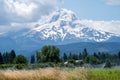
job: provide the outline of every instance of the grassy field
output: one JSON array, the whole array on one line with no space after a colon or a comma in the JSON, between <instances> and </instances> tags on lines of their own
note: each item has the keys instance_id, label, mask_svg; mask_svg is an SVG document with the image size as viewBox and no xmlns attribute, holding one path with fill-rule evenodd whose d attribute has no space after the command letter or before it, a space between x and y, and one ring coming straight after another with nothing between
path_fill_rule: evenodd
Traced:
<instances>
[{"instance_id":1,"label":"grassy field","mask_svg":"<svg viewBox=\"0 0 120 80\"><path fill-rule=\"evenodd\" d=\"M45 68L47 69L31 70L1 70L0 73L0 80L120 80L120 70L106 69L95 69L89 70L77 68L75 69L63 69L49 68Z\"/></svg>"},{"instance_id":2,"label":"grassy field","mask_svg":"<svg viewBox=\"0 0 120 80\"><path fill-rule=\"evenodd\" d=\"M86 71L82 69L67 70L63 70L52 68L45 68L47 69L32 70L12 70L14 71L10 70L4 70L0 71L0 80L87 80L86 78L87 74L86 76Z\"/></svg>"},{"instance_id":3,"label":"grassy field","mask_svg":"<svg viewBox=\"0 0 120 80\"><path fill-rule=\"evenodd\" d=\"M120 70L112 69L91 69L93 70L89 70L88 73L89 80L120 80Z\"/></svg>"}]
</instances>

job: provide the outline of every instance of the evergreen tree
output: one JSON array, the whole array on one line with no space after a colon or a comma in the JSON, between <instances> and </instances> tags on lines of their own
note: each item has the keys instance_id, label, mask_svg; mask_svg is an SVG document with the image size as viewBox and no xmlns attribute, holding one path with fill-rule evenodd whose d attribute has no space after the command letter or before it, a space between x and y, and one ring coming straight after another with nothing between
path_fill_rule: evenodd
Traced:
<instances>
[{"instance_id":1,"label":"evergreen tree","mask_svg":"<svg viewBox=\"0 0 120 80\"><path fill-rule=\"evenodd\" d=\"M117 61L119 65L118 56L119 55L114 54L112 56L112 60L115 64Z\"/></svg>"},{"instance_id":2,"label":"evergreen tree","mask_svg":"<svg viewBox=\"0 0 120 80\"><path fill-rule=\"evenodd\" d=\"M102 62L105 62L106 60L105 54L106 53L102 52L101 57Z\"/></svg>"},{"instance_id":3,"label":"evergreen tree","mask_svg":"<svg viewBox=\"0 0 120 80\"><path fill-rule=\"evenodd\" d=\"M36 51L36 57L37 63L41 62L42 59L40 58L42 58L41 53L40 51Z\"/></svg>"},{"instance_id":4,"label":"evergreen tree","mask_svg":"<svg viewBox=\"0 0 120 80\"><path fill-rule=\"evenodd\" d=\"M107 53L105 55L105 59L107 59L111 60L111 54Z\"/></svg>"},{"instance_id":5,"label":"evergreen tree","mask_svg":"<svg viewBox=\"0 0 120 80\"><path fill-rule=\"evenodd\" d=\"M84 60L88 55L88 53L86 47L83 51L82 55L83 57Z\"/></svg>"},{"instance_id":6,"label":"evergreen tree","mask_svg":"<svg viewBox=\"0 0 120 80\"><path fill-rule=\"evenodd\" d=\"M3 62L5 65L6 61L6 56L4 52L2 56L3 58Z\"/></svg>"},{"instance_id":7,"label":"evergreen tree","mask_svg":"<svg viewBox=\"0 0 120 80\"><path fill-rule=\"evenodd\" d=\"M10 52L13 58L17 57L16 56L16 54L14 50L10 50L12 51Z\"/></svg>"},{"instance_id":8,"label":"evergreen tree","mask_svg":"<svg viewBox=\"0 0 120 80\"><path fill-rule=\"evenodd\" d=\"M64 53L63 58L64 61L67 61L68 57L66 53Z\"/></svg>"},{"instance_id":9,"label":"evergreen tree","mask_svg":"<svg viewBox=\"0 0 120 80\"><path fill-rule=\"evenodd\" d=\"M101 56L101 52L98 52L98 56L100 60L102 60Z\"/></svg>"},{"instance_id":10,"label":"evergreen tree","mask_svg":"<svg viewBox=\"0 0 120 80\"><path fill-rule=\"evenodd\" d=\"M82 54L80 52L78 56L79 60L83 59L82 58Z\"/></svg>"},{"instance_id":11,"label":"evergreen tree","mask_svg":"<svg viewBox=\"0 0 120 80\"><path fill-rule=\"evenodd\" d=\"M14 60L16 56L16 54L14 50L10 50L12 51L7 55L9 55L8 58L9 56L8 60L9 58L9 63L13 63Z\"/></svg>"},{"instance_id":12,"label":"evergreen tree","mask_svg":"<svg viewBox=\"0 0 120 80\"><path fill-rule=\"evenodd\" d=\"M98 60L99 58L99 56L94 52L93 56L97 58Z\"/></svg>"},{"instance_id":13,"label":"evergreen tree","mask_svg":"<svg viewBox=\"0 0 120 80\"><path fill-rule=\"evenodd\" d=\"M118 53L118 58L120 62L120 50Z\"/></svg>"},{"instance_id":14,"label":"evergreen tree","mask_svg":"<svg viewBox=\"0 0 120 80\"><path fill-rule=\"evenodd\" d=\"M0 54L0 64L3 64L3 59L1 51Z\"/></svg>"},{"instance_id":15,"label":"evergreen tree","mask_svg":"<svg viewBox=\"0 0 120 80\"><path fill-rule=\"evenodd\" d=\"M10 53L6 52L4 53L3 54L3 63L8 64L9 62L9 54Z\"/></svg>"},{"instance_id":16,"label":"evergreen tree","mask_svg":"<svg viewBox=\"0 0 120 80\"><path fill-rule=\"evenodd\" d=\"M105 66L103 67L107 68L111 68L112 66L110 60L106 60Z\"/></svg>"},{"instance_id":17,"label":"evergreen tree","mask_svg":"<svg viewBox=\"0 0 120 80\"><path fill-rule=\"evenodd\" d=\"M39 51L36 51L36 62L38 62L40 58L39 57L39 53L40 55Z\"/></svg>"},{"instance_id":18,"label":"evergreen tree","mask_svg":"<svg viewBox=\"0 0 120 80\"><path fill-rule=\"evenodd\" d=\"M35 56L33 55L32 54L30 62L31 64L35 63Z\"/></svg>"},{"instance_id":19,"label":"evergreen tree","mask_svg":"<svg viewBox=\"0 0 120 80\"><path fill-rule=\"evenodd\" d=\"M73 54L72 56L73 58L71 59L75 60L78 60L78 55L77 54Z\"/></svg>"},{"instance_id":20,"label":"evergreen tree","mask_svg":"<svg viewBox=\"0 0 120 80\"><path fill-rule=\"evenodd\" d=\"M87 57L85 57L84 61L85 63L89 63L90 59L88 55Z\"/></svg>"},{"instance_id":21,"label":"evergreen tree","mask_svg":"<svg viewBox=\"0 0 120 80\"><path fill-rule=\"evenodd\" d=\"M73 57L71 52L70 51L68 58L70 60L72 60Z\"/></svg>"}]
</instances>

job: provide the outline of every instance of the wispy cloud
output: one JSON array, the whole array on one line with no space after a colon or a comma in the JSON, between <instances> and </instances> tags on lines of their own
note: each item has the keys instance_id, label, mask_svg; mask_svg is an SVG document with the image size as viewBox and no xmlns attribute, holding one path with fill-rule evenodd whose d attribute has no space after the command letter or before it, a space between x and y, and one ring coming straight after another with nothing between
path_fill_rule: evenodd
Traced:
<instances>
[{"instance_id":1,"label":"wispy cloud","mask_svg":"<svg viewBox=\"0 0 120 80\"><path fill-rule=\"evenodd\" d=\"M120 21L100 21L86 20L81 20L80 23L88 27L95 28L93 29L100 30L112 33L120 35L120 30L119 32L120 28Z\"/></svg>"},{"instance_id":2,"label":"wispy cloud","mask_svg":"<svg viewBox=\"0 0 120 80\"><path fill-rule=\"evenodd\" d=\"M110 5L120 5L120 0L106 0L107 4Z\"/></svg>"}]
</instances>

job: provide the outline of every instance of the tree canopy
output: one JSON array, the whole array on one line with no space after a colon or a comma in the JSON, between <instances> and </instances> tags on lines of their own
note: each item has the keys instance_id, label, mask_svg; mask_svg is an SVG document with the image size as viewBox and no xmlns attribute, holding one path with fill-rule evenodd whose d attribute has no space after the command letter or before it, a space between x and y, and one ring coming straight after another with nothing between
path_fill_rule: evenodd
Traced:
<instances>
[{"instance_id":1,"label":"tree canopy","mask_svg":"<svg viewBox=\"0 0 120 80\"><path fill-rule=\"evenodd\" d=\"M15 58L14 63L17 64L27 64L28 62L25 56L21 55L19 55Z\"/></svg>"},{"instance_id":2,"label":"tree canopy","mask_svg":"<svg viewBox=\"0 0 120 80\"><path fill-rule=\"evenodd\" d=\"M37 51L36 55L37 53L37 58L40 58L38 59L37 59L39 63L40 62L59 62L60 60L60 53L59 55L60 51L59 48L58 48L54 46L47 45L47 46L42 47L41 52Z\"/></svg>"}]
</instances>

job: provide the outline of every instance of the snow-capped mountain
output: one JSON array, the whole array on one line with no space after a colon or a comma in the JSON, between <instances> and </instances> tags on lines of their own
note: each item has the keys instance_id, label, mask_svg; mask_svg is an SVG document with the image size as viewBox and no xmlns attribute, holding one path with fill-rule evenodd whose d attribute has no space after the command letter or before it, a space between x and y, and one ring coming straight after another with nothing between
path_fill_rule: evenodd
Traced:
<instances>
[{"instance_id":1,"label":"snow-capped mountain","mask_svg":"<svg viewBox=\"0 0 120 80\"><path fill-rule=\"evenodd\" d=\"M33 27L29 29L23 29L19 31L7 33L3 34L4 33L0 33L0 44L3 44L0 47L4 47L4 50L6 50L6 48L14 48L18 50L19 51L25 51L30 50L32 51L40 48L41 46L50 44L55 45L62 45L70 43L83 42L120 42L120 36L107 32L101 31L96 30L87 26L86 26L80 22L80 19L78 19L74 12L71 11L66 9L62 9L55 11L51 13L48 15L44 16L38 21L31 25Z\"/></svg>"},{"instance_id":2,"label":"snow-capped mountain","mask_svg":"<svg viewBox=\"0 0 120 80\"><path fill-rule=\"evenodd\" d=\"M118 35L116 35L108 32L100 31L99 31L84 25L85 24L81 24L79 19L76 17L75 13L69 10L63 9L59 9L61 10L58 10L54 12L47 16L42 17L39 21L34 24L35 27L16 38L25 37L23 38L38 42L39 44L39 41L45 41L50 42L48 41L52 42L50 41L61 44L67 43L80 42L101 42L109 40L111 37L116 36Z\"/></svg>"}]
</instances>

